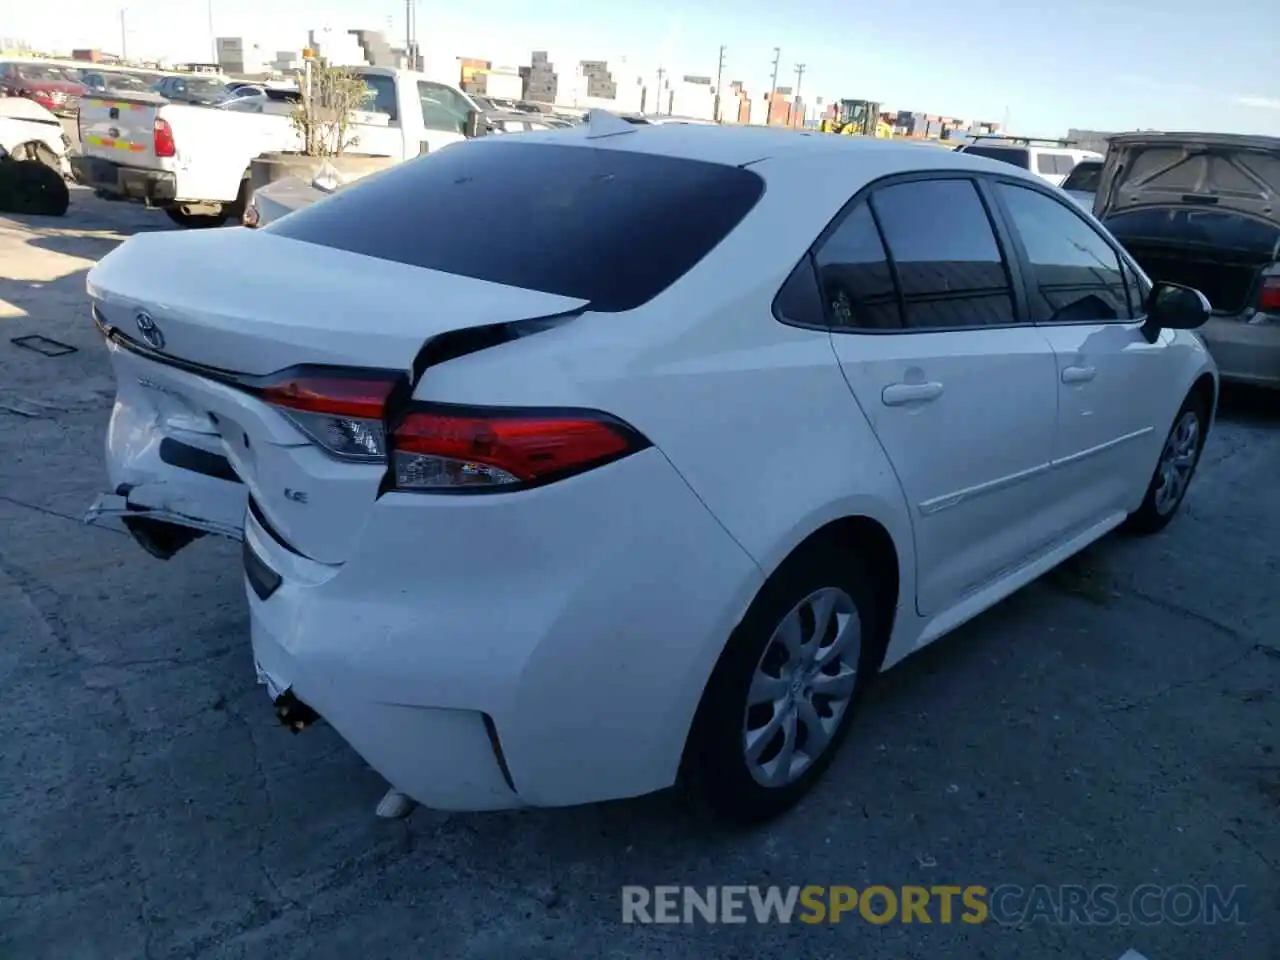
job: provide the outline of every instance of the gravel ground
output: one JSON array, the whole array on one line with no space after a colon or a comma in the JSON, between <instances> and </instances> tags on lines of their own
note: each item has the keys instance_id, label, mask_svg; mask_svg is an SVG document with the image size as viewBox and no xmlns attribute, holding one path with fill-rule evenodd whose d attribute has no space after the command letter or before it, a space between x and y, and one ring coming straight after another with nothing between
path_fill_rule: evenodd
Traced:
<instances>
[{"instance_id":1,"label":"gravel ground","mask_svg":"<svg viewBox=\"0 0 1280 960\"><path fill-rule=\"evenodd\" d=\"M1150 960L1271 960L1280 955L1280 756L1280 603L1275 602L1280 528L1280 405L1265 396L1230 394L1183 515L1162 536L1142 541L1112 538L882 678L827 780L796 812L769 828L733 836L697 827L668 796L566 811L453 816L420 809L404 822L377 821L372 810L385 785L324 725L295 738L279 727L253 674L238 553L233 544L203 540L167 564L150 559L120 532L82 526L79 517L105 481L100 443L115 388L83 299L84 271L129 233L170 226L162 214L102 202L78 190L68 218L0 221L0 604L0 957L27 958L523 958L945 958L1114 960L1131 947ZM1096 924L866 924L622 925L620 887L659 884L1116 885L1122 895L1144 884L1248 886L1244 925ZM79 348L55 359L18 348L9 338L36 332Z\"/></svg>"}]
</instances>

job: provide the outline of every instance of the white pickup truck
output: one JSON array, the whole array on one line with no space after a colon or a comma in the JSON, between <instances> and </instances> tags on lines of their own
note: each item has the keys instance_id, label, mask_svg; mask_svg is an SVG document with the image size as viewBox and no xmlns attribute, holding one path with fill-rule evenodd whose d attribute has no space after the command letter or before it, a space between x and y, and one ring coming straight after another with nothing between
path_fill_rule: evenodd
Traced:
<instances>
[{"instance_id":1,"label":"white pickup truck","mask_svg":"<svg viewBox=\"0 0 1280 960\"><path fill-rule=\"evenodd\" d=\"M215 226L242 215L248 201L249 161L265 153L299 150L300 142L286 111L255 112L173 102L153 93L124 96L113 93L102 97L88 96L81 100L79 119L82 154L71 160L76 179L105 197L140 202L163 209L181 226ZM351 69L367 83L371 95L350 131L357 140L347 153L409 159L479 134L485 128L480 107L459 89L408 70L362 66Z\"/></svg>"}]
</instances>

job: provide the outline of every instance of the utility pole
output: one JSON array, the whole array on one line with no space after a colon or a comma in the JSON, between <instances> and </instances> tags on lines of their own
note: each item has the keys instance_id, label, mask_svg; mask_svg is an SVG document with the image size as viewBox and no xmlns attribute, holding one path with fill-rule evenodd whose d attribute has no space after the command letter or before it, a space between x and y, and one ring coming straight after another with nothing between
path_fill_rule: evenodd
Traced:
<instances>
[{"instance_id":1,"label":"utility pole","mask_svg":"<svg viewBox=\"0 0 1280 960\"><path fill-rule=\"evenodd\" d=\"M771 86L769 98L771 104L777 88L777 81L780 58L780 48L775 47L771 82Z\"/></svg>"},{"instance_id":2,"label":"utility pole","mask_svg":"<svg viewBox=\"0 0 1280 960\"><path fill-rule=\"evenodd\" d=\"M793 93L793 107L791 121L791 127L804 127L804 117L802 112L798 118L798 123L796 114L800 112L802 107L800 95L802 78L806 68L806 64L800 63L795 65L795 71L796 81Z\"/></svg>"},{"instance_id":3,"label":"utility pole","mask_svg":"<svg viewBox=\"0 0 1280 960\"><path fill-rule=\"evenodd\" d=\"M721 108L722 103L721 88L725 59L727 48L724 44L719 47L719 55L715 91L713 113L714 122L718 124L722 123Z\"/></svg>"},{"instance_id":4,"label":"utility pole","mask_svg":"<svg viewBox=\"0 0 1280 960\"><path fill-rule=\"evenodd\" d=\"M405 0L405 27L406 31L405 38L406 40L405 51L407 63L406 64L407 69L412 70L416 69L413 60L413 34L412 11L412 0Z\"/></svg>"},{"instance_id":5,"label":"utility pole","mask_svg":"<svg viewBox=\"0 0 1280 960\"><path fill-rule=\"evenodd\" d=\"M122 61L127 61L127 39L126 16L126 10L121 7L120 14L121 48L120 56Z\"/></svg>"},{"instance_id":6,"label":"utility pole","mask_svg":"<svg viewBox=\"0 0 1280 960\"><path fill-rule=\"evenodd\" d=\"M663 80L667 73L666 69L660 65L657 71L657 88L655 98L654 111L655 115L662 115Z\"/></svg>"},{"instance_id":7,"label":"utility pole","mask_svg":"<svg viewBox=\"0 0 1280 960\"><path fill-rule=\"evenodd\" d=\"M216 39L214 31L213 12L213 0L207 0L207 15L209 38L211 44L212 62L220 65L217 48Z\"/></svg>"}]
</instances>

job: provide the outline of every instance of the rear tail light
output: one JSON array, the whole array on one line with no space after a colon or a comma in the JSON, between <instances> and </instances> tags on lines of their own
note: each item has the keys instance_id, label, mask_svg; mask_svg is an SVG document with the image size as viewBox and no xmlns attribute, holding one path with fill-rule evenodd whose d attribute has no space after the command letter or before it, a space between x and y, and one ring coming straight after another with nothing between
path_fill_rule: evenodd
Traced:
<instances>
[{"instance_id":1,"label":"rear tail light","mask_svg":"<svg viewBox=\"0 0 1280 960\"><path fill-rule=\"evenodd\" d=\"M650 445L634 428L599 412L571 410L523 411L431 404L411 411L396 425L391 442L393 456L392 467L395 490L437 492L517 489L571 476L621 458Z\"/></svg>"},{"instance_id":2,"label":"rear tail light","mask_svg":"<svg viewBox=\"0 0 1280 960\"><path fill-rule=\"evenodd\" d=\"M1268 277L1264 282L1258 298L1258 309L1263 312L1272 313L1280 313L1280 277Z\"/></svg>"},{"instance_id":3,"label":"rear tail light","mask_svg":"<svg viewBox=\"0 0 1280 960\"><path fill-rule=\"evenodd\" d=\"M387 455L385 422L388 403L393 394L405 381L399 374L376 371L326 371L314 373L301 373L278 380L259 389L262 399L278 409L305 434L335 457L348 460L370 462L385 462Z\"/></svg>"},{"instance_id":4,"label":"rear tail light","mask_svg":"<svg viewBox=\"0 0 1280 960\"><path fill-rule=\"evenodd\" d=\"M395 371L323 367L297 367L250 388L328 454L344 461L391 464L384 489L424 492L473 492L523 489L578 474L629 455L651 444L633 428L610 415L591 410L494 408L430 403L408 405L409 380Z\"/></svg>"},{"instance_id":5,"label":"rear tail light","mask_svg":"<svg viewBox=\"0 0 1280 960\"><path fill-rule=\"evenodd\" d=\"M154 120L153 133L153 151L155 156L161 158L171 158L176 156L176 146L171 126L165 119L158 117Z\"/></svg>"}]
</instances>

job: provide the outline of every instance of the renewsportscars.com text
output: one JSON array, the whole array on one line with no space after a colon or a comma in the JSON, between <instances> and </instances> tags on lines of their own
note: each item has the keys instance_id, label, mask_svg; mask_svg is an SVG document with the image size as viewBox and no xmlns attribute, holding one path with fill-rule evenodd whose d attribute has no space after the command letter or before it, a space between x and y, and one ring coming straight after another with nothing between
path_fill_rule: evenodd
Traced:
<instances>
[{"instance_id":1,"label":"renewsportscars.com text","mask_svg":"<svg viewBox=\"0 0 1280 960\"><path fill-rule=\"evenodd\" d=\"M1091 925L1216 924L1245 922L1245 888L1142 885L1126 892L1115 886L1048 885L1024 886L1006 884L993 887L979 885L829 886L626 886L621 889L623 923L794 923L818 924L854 921L880 925L892 923L1017 925L1032 922Z\"/></svg>"}]
</instances>

